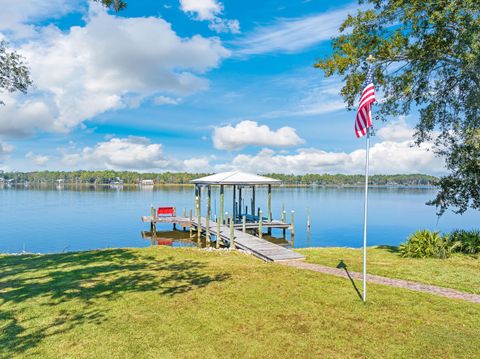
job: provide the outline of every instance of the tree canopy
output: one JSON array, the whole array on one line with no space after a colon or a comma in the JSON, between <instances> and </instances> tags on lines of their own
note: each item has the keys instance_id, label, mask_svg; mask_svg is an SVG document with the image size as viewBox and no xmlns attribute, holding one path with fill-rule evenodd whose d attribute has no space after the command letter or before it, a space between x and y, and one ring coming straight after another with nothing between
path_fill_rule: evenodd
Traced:
<instances>
[{"instance_id":1,"label":"tree canopy","mask_svg":"<svg viewBox=\"0 0 480 359\"><path fill-rule=\"evenodd\" d=\"M113 8L113 10L117 12L126 8L127 7L127 3L125 1L121 0L93 0L100 3L101 3L108 8Z\"/></svg>"},{"instance_id":2,"label":"tree canopy","mask_svg":"<svg viewBox=\"0 0 480 359\"><path fill-rule=\"evenodd\" d=\"M470 208L480 209L480 152L479 148L480 106L480 2L476 0L433 0L415 1L393 0L359 0L362 9L347 17L340 28L340 35L333 40L333 50L331 55L318 61L314 66L323 70L326 76L341 75L345 82L341 92L348 106L352 109L360 93L366 75L365 60L371 54L375 59L373 66L376 90L383 98L375 107L374 118L384 120L394 116L405 115L418 110L419 118L414 137L416 145L431 141L433 151L444 158L449 174L439 180L440 190L437 197L430 203L437 205L441 213L450 206L461 213Z\"/></svg>"},{"instance_id":3,"label":"tree canopy","mask_svg":"<svg viewBox=\"0 0 480 359\"><path fill-rule=\"evenodd\" d=\"M11 92L19 91L25 93L32 83L29 70L22 56L14 51L10 51L7 47L7 43L4 41L0 41L0 91L5 90ZM0 98L0 104L3 105L4 103Z\"/></svg>"}]
</instances>

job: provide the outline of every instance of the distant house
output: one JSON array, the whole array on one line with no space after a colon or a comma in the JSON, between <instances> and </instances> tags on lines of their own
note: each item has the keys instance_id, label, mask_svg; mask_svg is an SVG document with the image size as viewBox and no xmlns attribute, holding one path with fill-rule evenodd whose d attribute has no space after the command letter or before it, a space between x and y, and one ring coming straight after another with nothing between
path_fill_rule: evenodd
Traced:
<instances>
[{"instance_id":1,"label":"distant house","mask_svg":"<svg viewBox=\"0 0 480 359\"><path fill-rule=\"evenodd\" d=\"M140 185L147 186L152 186L154 185L154 181L149 179L145 180L142 180L140 183Z\"/></svg>"},{"instance_id":2,"label":"distant house","mask_svg":"<svg viewBox=\"0 0 480 359\"><path fill-rule=\"evenodd\" d=\"M123 185L123 180L118 177L114 178L116 179L110 181L110 185L118 186L119 185Z\"/></svg>"}]
</instances>

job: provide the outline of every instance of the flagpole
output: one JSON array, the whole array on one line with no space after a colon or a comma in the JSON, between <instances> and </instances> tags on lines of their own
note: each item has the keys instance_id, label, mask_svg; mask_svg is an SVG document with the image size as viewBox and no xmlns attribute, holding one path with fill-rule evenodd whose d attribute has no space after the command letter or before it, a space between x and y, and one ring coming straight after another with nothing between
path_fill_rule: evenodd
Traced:
<instances>
[{"instance_id":1,"label":"flagpole","mask_svg":"<svg viewBox=\"0 0 480 359\"><path fill-rule=\"evenodd\" d=\"M365 174L365 187L364 210L364 227L363 250L363 301L366 302L367 294L367 286L366 288L367 280L367 275L366 271L367 265L367 231L368 209L368 189L369 167L369 161L370 129L368 127L366 137L366 151Z\"/></svg>"}]
</instances>

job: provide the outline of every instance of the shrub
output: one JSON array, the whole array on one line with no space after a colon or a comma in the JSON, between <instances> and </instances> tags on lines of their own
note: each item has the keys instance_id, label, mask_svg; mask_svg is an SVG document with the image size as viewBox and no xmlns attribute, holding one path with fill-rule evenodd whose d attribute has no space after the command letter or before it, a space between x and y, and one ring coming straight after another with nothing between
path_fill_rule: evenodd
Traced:
<instances>
[{"instance_id":1,"label":"shrub","mask_svg":"<svg viewBox=\"0 0 480 359\"><path fill-rule=\"evenodd\" d=\"M451 241L448 236L441 236L438 231L432 232L428 230L419 230L412 234L405 243L401 244L399 248L402 257L420 258L448 258L455 249L459 246L459 242Z\"/></svg>"},{"instance_id":2,"label":"shrub","mask_svg":"<svg viewBox=\"0 0 480 359\"><path fill-rule=\"evenodd\" d=\"M452 232L450 236L452 240L460 243L456 251L461 252L467 254L480 254L480 231L473 230L469 231L461 230L457 230Z\"/></svg>"}]
</instances>

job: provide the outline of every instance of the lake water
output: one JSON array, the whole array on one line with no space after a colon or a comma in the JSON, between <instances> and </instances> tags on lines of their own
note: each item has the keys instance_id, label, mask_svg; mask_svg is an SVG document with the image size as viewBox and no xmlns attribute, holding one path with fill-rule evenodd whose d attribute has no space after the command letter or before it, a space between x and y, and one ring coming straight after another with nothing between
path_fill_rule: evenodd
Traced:
<instances>
[{"instance_id":1,"label":"lake water","mask_svg":"<svg viewBox=\"0 0 480 359\"><path fill-rule=\"evenodd\" d=\"M22 252L47 253L117 247L148 247L151 242L141 239L141 231L149 228L148 224L142 223L139 217L149 214L149 206L177 206L177 213L182 213L184 208L193 208L194 199L193 188L186 186L166 186L153 189L149 188L127 187L116 189L105 187L75 189L66 187L56 188L0 188L0 252L7 253ZM294 247L338 246L361 247L363 239L363 188L321 188L317 187L301 188L279 187L272 190L272 208L274 218L280 219L283 203L287 211L287 220L290 221L290 210L295 209L296 234ZM369 245L398 245L413 231L424 228L443 232L458 228L466 229L479 228L480 213L472 211L463 215L447 213L438 220L434 209L424 203L435 196L435 188L371 188L369 200ZM266 189L258 188L257 193L257 204L266 212ZM218 206L217 191L212 190L212 213L215 214ZM231 211L231 192L226 191L226 210ZM311 231L307 231L306 224L308 206L311 212ZM244 190L244 197L249 204L250 193ZM158 228L171 231L171 225L166 225ZM281 229L272 234L281 237Z\"/></svg>"}]
</instances>

